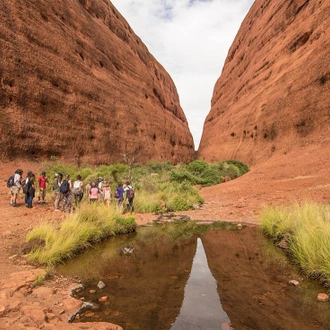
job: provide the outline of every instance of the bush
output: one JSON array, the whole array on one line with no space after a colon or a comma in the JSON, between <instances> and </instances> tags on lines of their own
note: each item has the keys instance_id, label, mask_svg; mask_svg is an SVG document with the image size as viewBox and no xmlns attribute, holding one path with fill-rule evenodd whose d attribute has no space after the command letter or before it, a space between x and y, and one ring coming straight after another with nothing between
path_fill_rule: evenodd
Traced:
<instances>
[{"instance_id":1,"label":"bush","mask_svg":"<svg viewBox=\"0 0 330 330\"><path fill-rule=\"evenodd\" d=\"M200 178L201 178L198 183L204 186L210 186L218 184L222 182L222 174L217 168L213 166L213 167L210 166L204 170L201 174Z\"/></svg>"},{"instance_id":2,"label":"bush","mask_svg":"<svg viewBox=\"0 0 330 330\"><path fill-rule=\"evenodd\" d=\"M197 175L201 175L204 172L208 170L210 165L204 161L200 159L198 159L193 161L187 165L187 170L194 175L199 176Z\"/></svg>"},{"instance_id":3,"label":"bush","mask_svg":"<svg viewBox=\"0 0 330 330\"><path fill-rule=\"evenodd\" d=\"M198 180L197 179L194 175L185 168L184 167L180 167L175 169L170 172L170 180L176 182L180 183L184 181L187 181L191 183L192 184L196 184Z\"/></svg>"}]
</instances>

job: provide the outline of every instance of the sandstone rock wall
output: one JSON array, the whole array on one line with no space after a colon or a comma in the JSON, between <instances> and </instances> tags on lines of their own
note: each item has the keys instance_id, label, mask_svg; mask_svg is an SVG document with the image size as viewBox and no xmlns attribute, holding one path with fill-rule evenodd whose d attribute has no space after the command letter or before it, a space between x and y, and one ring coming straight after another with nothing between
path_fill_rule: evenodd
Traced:
<instances>
[{"instance_id":1,"label":"sandstone rock wall","mask_svg":"<svg viewBox=\"0 0 330 330\"><path fill-rule=\"evenodd\" d=\"M106 0L2 0L0 4L0 125L1 146L0 153L2 160L25 158L40 160L59 158L77 163L88 162L96 164L123 161L122 153L138 156L141 163L150 160L180 162L190 162L194 157L194 145L184 112L181 108L175 85L166 71L149 52L147 48L112 4Z\"/></svg>"},{"instance_id":2,"label":"sandstone rock wall","mask_svg":"<svg viewBox=\"0 0 330 330\"><path fill-rule=\"evenodd\" d=\"M329 125L330 121L330 3L326 0L297 0L285 1L256 0L243 22L227 56L222 73L215 85L210 112L205 120L203 133L198 153L199 157L209 161L219 161L233 159L252 165L263 163L276 155L277 157L287 155L294 149L301 149L301 153L306 146L315 146L315 157L319 157L323 150L330 147Z\"/></svg>"}]
</instances>

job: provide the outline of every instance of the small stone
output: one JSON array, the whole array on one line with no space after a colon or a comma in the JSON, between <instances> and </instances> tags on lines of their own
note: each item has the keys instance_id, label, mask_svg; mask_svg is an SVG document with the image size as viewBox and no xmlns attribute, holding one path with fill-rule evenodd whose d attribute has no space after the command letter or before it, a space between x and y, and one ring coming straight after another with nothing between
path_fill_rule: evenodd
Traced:
<instances>
[{"instance_id":1,"label":"small stone","mask_svg":"<svg viewBox=\"0 0 330 330\"><path fill-rule=\"evenodd\" d=\"M56 318L56 315L52 313L46 313L46 318L48 321L53 320Z\"/></svg>"},{"instance_id":2,"label":"small stone","mask_svg":"<svg viewBox=\"0 0 330 330\"><path fill-rule=\"evenodd\" d=\"M317 297L317 300L323 302L327 302L329 299L329 295L325 293L319 293Z\"/></svg>"},{"instance_id":3,"label":"small stone","mask_svg":"<svg viewBox=\"0 0 330 330\"><path fill-rule=\"evenodd\" d=\"M96 293L96 290L92 289L93 290L89 290L89 293L94 294Z\"/></svg>"},{"instance_id":4,"label":"small stone","mask_svg":"<svg viewBox=\"0 0 330 330\"><path fill-rule=\"evenodd\" d=\"M280 248L284 249L288 249L289 246L287 240L284 238L277 244Z\"/></svg>"},{"instance_id":5,"label":"small stone","mask_svg":"<svg viewBox=\"0 0 330 330\"><path fill-rule=\"evenodd\" d=\"M99 302L104 302L108 300L108 296L103 296L97 300L101 301Z\"/></svg>"},{"instance_id":6,"label":"small stone","mask_svg":"<svg viewBox=\"0 0 330 330\"><path fill-rule=\"evenodd\" d=\"M289 283L290 284L294 286L298 286L301 284L296 280L290 280Z\"/></svg>"},{"instance_id":7,"label":"small stone","mask_svg":"<svg viewBox=\"0 0 330 330\"><path fill-rule=\"evenodd\" d=\"M99 281L97 287L100 289L102 289L106 287L105 283L101 281Z\"/></svg>"},{"instance_id":8,"label":"small stone","mask_svg":"<svg viewBox=\"0 0 330 330\"><path fill-rule=\"evenodd\" d=\"M4 306L0 306L0 316L4 314L6 310L6 307Z\"/></svg>"}]
</instances>

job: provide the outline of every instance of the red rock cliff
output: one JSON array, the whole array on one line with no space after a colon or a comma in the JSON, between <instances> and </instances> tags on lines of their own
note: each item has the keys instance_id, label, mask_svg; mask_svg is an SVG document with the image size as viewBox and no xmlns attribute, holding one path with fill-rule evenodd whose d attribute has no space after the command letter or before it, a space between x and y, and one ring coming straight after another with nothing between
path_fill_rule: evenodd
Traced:
<instances>
[{"instance_id":1,"label":"red rock cliff","mask_svg":"<svg viewBox=\"0 0 330 330\"><path fill-rule=\"evenodd\" d=\"M0 154L3 161L18 158L31 158L39 160L51 157L57 157L77 163L84 161L96 164L110 162L122 162L124 152L141 156L138 161L145 162L150 159L159 161L188 162L194 158L194 144L185 116L181 108L175 85L166 71L154 58L140 39L134 33L126 21L109 1L105 0L2 0L0 4L0 127L1 145Z\"/></svg>"},{"instance_id":2,"label":"red rock cliff","mask_svg":"<svg viewBox=\"0 0 330 330\"><path fill-rule=\"evenodd\" d=\"M203 133L198 153L199 157L209 161L217 161L235 159L251 165L263 163L276 155L274 159L287 155L294 150L314 147L314 157L319 157L325 149L329 149L330 106L330 4L328 0L280 0L276 1L264 0L256 0L243 22L227 56L222 73L215 86L210 111L205 121Z\"/></svg>"}]
</instances>

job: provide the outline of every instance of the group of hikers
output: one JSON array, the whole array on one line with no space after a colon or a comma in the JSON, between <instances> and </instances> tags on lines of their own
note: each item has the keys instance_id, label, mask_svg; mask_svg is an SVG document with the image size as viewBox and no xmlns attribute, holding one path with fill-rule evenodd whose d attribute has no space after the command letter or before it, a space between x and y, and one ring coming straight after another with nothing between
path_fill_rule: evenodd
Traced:
<instances>
[{"instance_id":1,"label":"group of hikers","mask_svg":"<svg viewBox=\"0 0 330 330\"><path fill-rule=\"evenodd\" d=\"M76 180L72 182L69 174L64 176L60 173L56 173L51 183L54 196L54 211L72 212L72 206L77 206L86 194L89 203L99 202L110 206L112 195L112 191L109 182L100 177L98 178L97 182L88 182L85 186L80 175L77 175ZM36 186L36 178L34 173L30 171L27 173L27 177L23 180L23 170L17 169L14 174L7 181L7 186L11 191L11 195L10 206L17 206L17 198L21 188L25 196L25 203L27 208L33 208L32 203L38 187L38 204L42 204L46 203L46 190L49 181L45 171L42 171L37 180L39 186ZM118 183L115 190L114 196L117 210L123 212L125 205L128 212L134 212L134 207L133 203L135 191L128 180L126 184Z\"/></svg>"}]
</instances>

